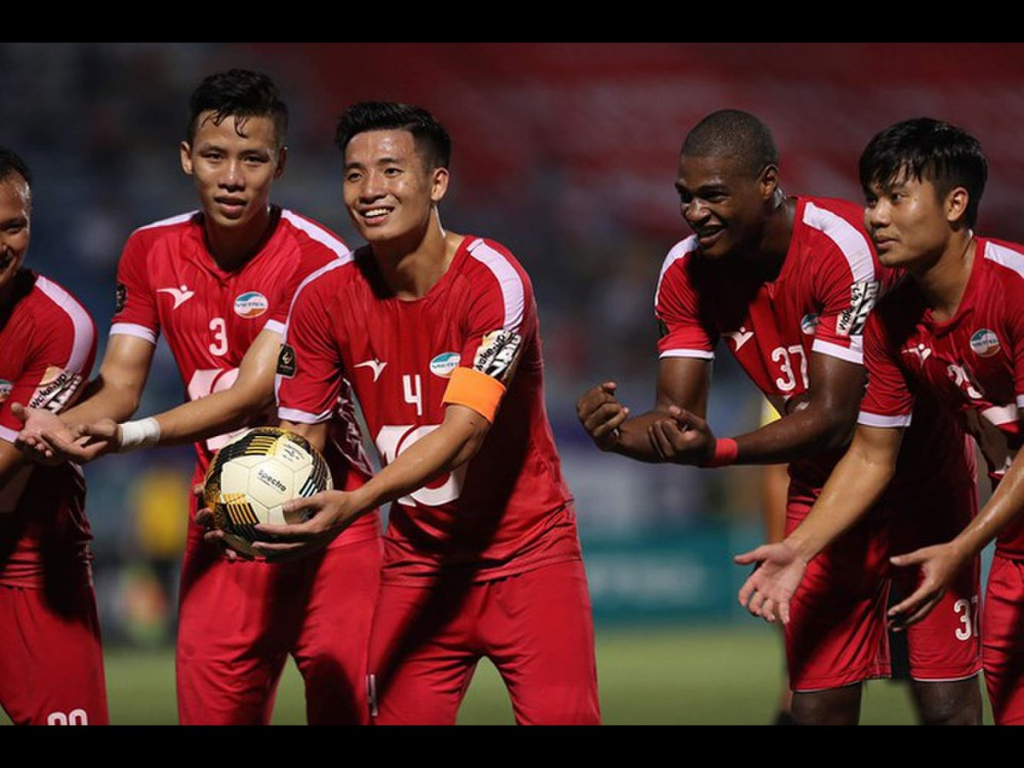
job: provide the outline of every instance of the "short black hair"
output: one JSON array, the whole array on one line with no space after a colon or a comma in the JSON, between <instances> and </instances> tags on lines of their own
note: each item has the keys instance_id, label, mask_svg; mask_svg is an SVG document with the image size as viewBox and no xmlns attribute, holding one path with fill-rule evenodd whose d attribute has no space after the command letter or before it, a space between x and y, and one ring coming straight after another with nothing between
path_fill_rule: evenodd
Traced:
<instances>
[{"instance_id":1,"label":"short black hair","mask_svg":"<svg viewBox=\"0 0 1024 768\"><path fill-rule=\"evenodd\" d=\"M430 112L421 107L401 103L368 101L354 104L346 108L338 120L335 135L335 144L343 154L352 138L360 133L377 130L405 130L412 134L418 150L430 168L448 168L451 160L452 142L449 134Z\"/></svg>"},{"instance_id":2,"label":"short black hair","mask_svg":"<svg viewBox=\"0 0 1024 768\"><path fill-rule=\"evenodd\" d=\"M0 146L0 181L6 181L11 175L16 173L23 177L28 186L31 188L32 180L32 176L29 168L26 162L14 151L8 147Z\"/></svg>"},{"instance_id":3,"label":"short black hair","mask_svg":"<svg viewBox=\"0 0 1024 768\"><path fill-rule=\"evenodd\" d=\"M190 96L188 122L186 128L186 140L191 145L194 141L200 114L211 110L213 123L218 126L227 118L269 117L274 122L277 146L284 146L288 125L288 107L281 99L277 86L269 76L255 71L235 68L206 77Z\"/></svg>"},{"instance_id":4,"label":"short black hair","mask_svg":"<svg viewBox=\"0 0 1024 768\"><path fill-rule=\"evenodd\" d=\"M779 165L778 152L770 129L757 117L744 111L733 109L723 109L710 114L701 120L686 136L680 154L692 157L716 157L725 156L737 158L752 176L757 176L769 165Z\"/></svg>"},{"instance_id":5,"label":"short black hair","mask_svg":"<svg viewBox=\"0 0 1024 768\"><path fill-rule=\"evenodd\" d=\"M905 177L932 182L941 201L956 187L964 187L970 196L964 218L969 227L975 226L978 209L987 179L987 161L979 141L965 131L948 123L931 118L921 117L896 123L877 134L868 144L861 156L859 167L861 184L866 194L876 185L885 191Z\"/></svg>"}]
</instances>

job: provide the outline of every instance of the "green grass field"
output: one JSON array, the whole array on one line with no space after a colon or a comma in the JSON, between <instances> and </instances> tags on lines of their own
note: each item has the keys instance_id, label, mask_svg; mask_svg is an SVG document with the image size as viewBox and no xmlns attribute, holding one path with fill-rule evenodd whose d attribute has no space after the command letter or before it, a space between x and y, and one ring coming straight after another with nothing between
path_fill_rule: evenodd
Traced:
<instances>
[{"instance_id":1,"label":"green grass field","mask_svg":"<svg viewBox=\"0 0 1024 768\"><path fill-rule=\"evenodd\" d=\"M781 677L781 641L765 626L742 629L657 627L646 630L599 628L597 646L602 710L605 724L670 724L717 725L765 724L770 722ZM107 678L112 722L116 724L175 724L173 653L166 651L110 650L107 655ZM480 663L460 714L459 724L511 724L514 720L500 676L488 662ZM866 687L862 720L865 724L913 724L914 718L906 685L875 680ZM277 724L303 724L304 714L301 678L290 663L280 685L273 722ZM986 722L992 719L986 707Z\"/></svg>"}]
</instances>

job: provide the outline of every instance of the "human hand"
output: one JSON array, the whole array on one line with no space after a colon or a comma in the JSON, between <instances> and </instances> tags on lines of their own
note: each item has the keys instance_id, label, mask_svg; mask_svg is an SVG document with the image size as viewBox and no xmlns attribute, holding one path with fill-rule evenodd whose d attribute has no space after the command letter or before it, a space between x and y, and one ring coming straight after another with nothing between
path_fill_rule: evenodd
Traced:
<instances>
[{"instance_id":1,"label":"human hand","mask_svg":"<svg viewBox=\"0 0 1024 768\"><path fill-rule=\"evenodd\" d=\"M655 422L648 427L648 436L652 448L662 462L701 466L708 464L714 457L716 438L705 420L690 412L673 405L669 407L668 417Z\"/></svg>"},{"instance_id":2,"label":"human hand","mask_svg":"<svg viewBox=\"0 0 1024 768\"><path fill-rule=\"evenodd\" d=\"M282 505L282 511L286 516L304 512L307 516L306 521L281 525L269 524L258 524L255 530L267 535L269 540L256 540L251 547L255 554L271 560L291 559L317 550L325 546L350 525L361 510L357 507L354 494L335 490L329 490L304 498L294 499Z\"/></svg>"},{"instance_id":3,"label":"human hand","mask_svg":"<svg viewBox=\"0 0 1024 768\"><path fill-rule=\"evenodd\" d=\"M950 543L921 548L907 554L891 557L890 562L898 567L920 566L922 578L915 592L887 611L890 627L895 631L900 631L922 620L937 604L948 589L963 564L964 560Z\"/></svg>"},{"instance_id":4,"label":"human hand","mask_svg":"<svg viewBox=\"0 0 1024 768\"><path fill-rule=\"evenodd\" d=\"M613 381L606 381L600 385L592 388L582 395L577 402L577 413L580 423L599 449L606 451L614 449L618 444L620 436L619 427L628 419L629 409L618 401L615 395L617 384Z\"/></svg>"},{"instance_id":5,"label":"human hand","mask_svg":"<svg viewBox=\"0 0 1024 768\"><path fill-rule=\"evenodd\" d=\"M790 622L790 605L792 597L799 586L808 563L801 558L795 548L784 541L779 543L763 545L751 551L734 557L734 562L740 565L756 564L755 569L742 586L738 594L739 601L752 615L761 617L770 623L774 623L777 615L784 625Z\"/></svg>"}]
</instances>

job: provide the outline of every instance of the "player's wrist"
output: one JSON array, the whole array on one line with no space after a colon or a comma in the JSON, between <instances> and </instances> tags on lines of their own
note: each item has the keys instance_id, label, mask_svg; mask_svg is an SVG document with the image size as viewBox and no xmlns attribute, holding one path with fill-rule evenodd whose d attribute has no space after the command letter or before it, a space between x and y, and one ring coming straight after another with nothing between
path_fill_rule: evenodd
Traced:
<instances>
[{"instance_id":1,"label":"player's wrist","mask_svg":"<svg viewBox=\"0 0 1024 768\"><path fill-rule=\"evenodd\" d=\"M161 429L158 421L152 417L144 419L125 422L118 425L119 451L124 452L148 446L155 445L159 442L161 435Z\"/></svg>"},{"instance_id":2,"label":"player's wrist","mask_svg":"<svg viewBox=\"0 0 1024 768\"><path fill-rule=\"evenodd\" d=\"M710 457L702 466L711 468L727 466L735 463L738 456L738 448L736 440L732 438L719 438L715 440L712 453Z\"/></svg>"}]
</instances>

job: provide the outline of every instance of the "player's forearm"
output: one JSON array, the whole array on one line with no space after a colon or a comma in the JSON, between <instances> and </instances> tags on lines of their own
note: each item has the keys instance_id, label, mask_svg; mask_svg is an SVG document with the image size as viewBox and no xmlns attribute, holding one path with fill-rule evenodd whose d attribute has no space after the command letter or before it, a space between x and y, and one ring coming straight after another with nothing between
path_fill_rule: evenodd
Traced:
<instances>
[{"instance_id":1,"label":"player's forearm","mask_svg":"<svg viewBox=\"0 0 1024 768\"><path fill-rule=\"evenodd\" d=\"M751 432L736 437L737 457L733 463L744 464L767 464L786 463L840 448L848 443L855 427L856 414L846 413L812 402L807 407Z\"/></svg>"},{"instance_id":2,"label":"player's forearm","mask_svg":"<svg viewBox=\"0 0 1024 768\"><path fill-rule=\"evenodd\" d=\"M669 418L667 406L664 411L656 409L627 420L618 428L619 435L618 440L611 451L635 460L650 463L660 463L666 460L657 451L649 436L648 428L655 423Z\"/></svg>"},{"instance_id":3,"label":"player's forearm","mask_svg":"<svg viewBox=\"0 0 1024 768\"><path fill-rule=\"evenodd\" d=\"M1009 524L1024 512L1024 462L1021 458L1024 451L1020 451L1017 455L987 504L963 531L949 543L965 563L977 555Z\"/></svg>"},{"instance_id":4,"label":"player's forearm","mask_svg":"<svg viewBox=\"0 0 1024 768\"><path fill-rule=\"evenodd\" d=\"M90 384L79 403L60 414L61 420L69 427L92 423L104 418L108 418L118 422L126 420L137 410L141 395L141 387L137 388L131 385L117 385L103 380L102 371L100 376Z\"/></svg>"},{"instance_id":5,"label":"player's forearm","mask_svg":"<svg viewBox=\"0 0 1024 768\"><path fill-rule=\"evenodd\" d=\"M253 417L269 412L274 403L273 390L242 386L237 383L230 388L183 404L155 416L160 428L159 445L173 445L193 442L236 430L251 424Z\"/></svg>"},{"instance_id":6,"label":"player's forearm","mask_svg":"<svg viewBox=\"0 0 1024 768\"><path fill-rule=\"evenodd\" d=\"M880 498L894 475L898 443L890 450L881 450L860 444L856 439L834 470L823 490L807 517L786 539L804 561L808 562L863 518Z\"/></svg>"},{"instance_id":7,"label":"player's forearm","mask_svg":"<svg viewBox=\"0 0 1024 768\"><path fill-rule=\"evenodd\" d=\"M489 424L483 416L473 413L467 418L449 421L448 417L440 427L412 444L364 485L353 492L357 508L361 511L372 509L414 492L440 476L455 471L469 461L478 452L489 429Z\"/></svg>"}]
</instances>

